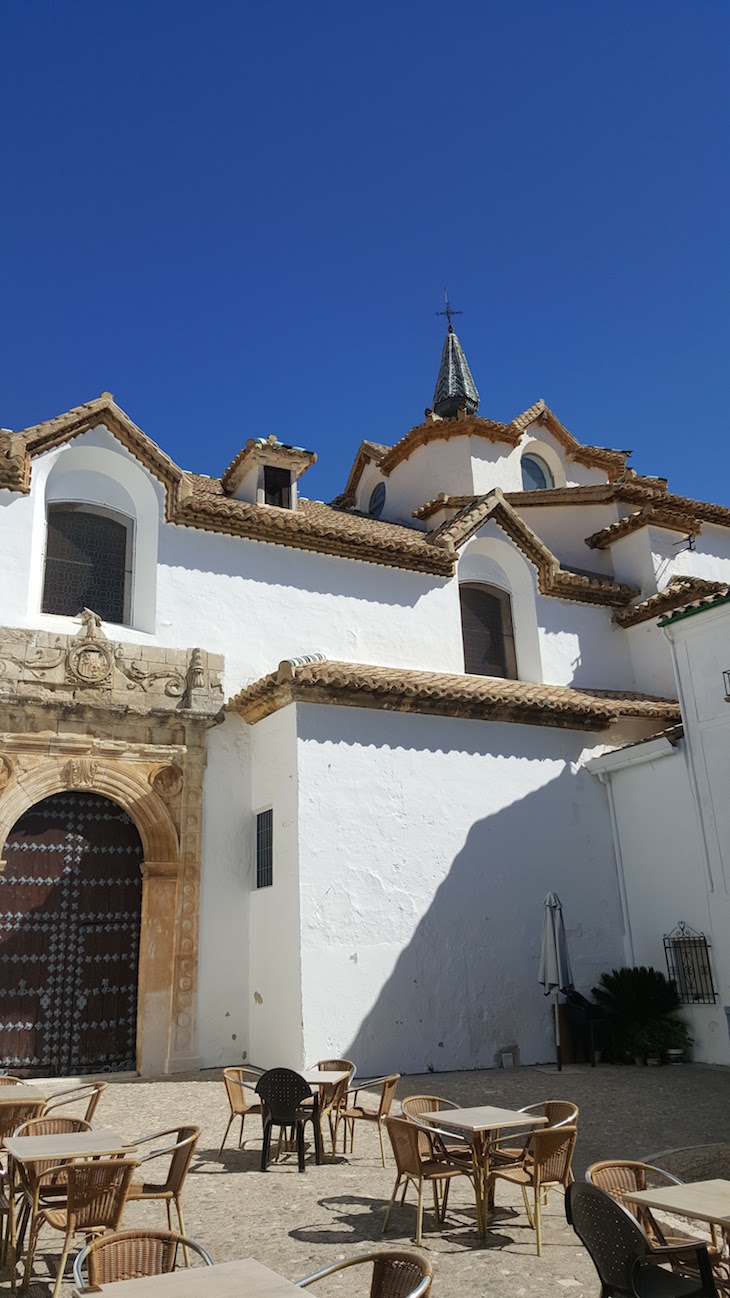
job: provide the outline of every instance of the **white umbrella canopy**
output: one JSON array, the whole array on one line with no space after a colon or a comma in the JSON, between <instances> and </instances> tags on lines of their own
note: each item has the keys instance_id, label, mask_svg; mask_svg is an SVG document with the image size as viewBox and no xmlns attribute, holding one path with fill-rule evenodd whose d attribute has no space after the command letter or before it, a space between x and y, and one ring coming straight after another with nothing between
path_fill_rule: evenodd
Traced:
<instances>
[{"instance_id":1,"label":"white umbrella canopy","mask_svg":"<svg viewBox=\"0 0 730 1298\"><path fill-rule=\"evenodd\" d=\"M544 988L545 995L555 993L555 1023L558 1071L562 1069L562 1059L558 1005L559 993L573 988L573 978L568 950L561 902L556 893L551 892L545 897L541 944L541 956L538 981Z\"/></svg>"}]
</instances>

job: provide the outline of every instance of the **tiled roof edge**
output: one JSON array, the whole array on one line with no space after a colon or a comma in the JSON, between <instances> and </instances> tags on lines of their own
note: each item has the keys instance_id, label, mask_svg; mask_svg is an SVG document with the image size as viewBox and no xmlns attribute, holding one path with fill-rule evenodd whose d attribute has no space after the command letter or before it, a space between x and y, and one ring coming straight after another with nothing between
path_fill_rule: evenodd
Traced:
<instances>
[{"instance_id":1,"label":"tiled roof edge","mask_svg":"<svg viewBox=\"0 0 730 1298\"><path fill-rule=\"evenodd\" d=\"M612 619L618 626L627 629L687 605L694 597L701 598L711 596L728 589L725 584L688 576L675 578L661 591L637 603L615 611Z\"/></svg>"},{"instance_id":2,"label":"tiled roof edge","mask_svg":"<svg viewBox=\"0 0 730 1298\"><path fill-rule=\"evenodd\" d=\"M460 548L490 519L499 525L537 570L538 586L542 594L581 602L596 603L611 607L629 603L639 595L638 588L605 578L585 576L562 568L558 559L506 499L501 490L497 489L483 497L476 499L457 512L452 518L427 535L431 544Z\"/></svg>"},{"instance_id":3,"label":"tiled roof edge","mask_svg":"<svg viewBox=\"0 0 730 1298\"><path fill-rule=\"evenodd\" d=\"M494 678L449 674L326 660L301 664L291 660L280 663L278 671L247 686L228 702L228 709L239 713L251 725L292 702L307 702L351 707L382 708L387 710L595 731L603 730L624 716L660 721L663 728L680 720L680 710L676 701L632 693L584 690Z\"/></svg>"}]
</instances>

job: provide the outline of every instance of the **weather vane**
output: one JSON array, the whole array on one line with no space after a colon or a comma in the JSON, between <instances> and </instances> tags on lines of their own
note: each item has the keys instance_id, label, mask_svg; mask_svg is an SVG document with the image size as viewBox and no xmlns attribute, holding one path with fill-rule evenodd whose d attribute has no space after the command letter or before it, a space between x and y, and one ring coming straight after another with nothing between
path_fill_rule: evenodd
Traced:
<instances>
[{"instance_id":1,"label":"weather vane","mask_svg":"<svg viewBox=\"0 0 730 1298\"><path fill-rule=\"evenodd\" d=\"M439 316L446 316L450 331L452 328L452 317L454 316L463 314L462 311L454 309L448 298L447 287L444 291L445 305L445 309L436 313Z\"/></svg>"}]
</instances>

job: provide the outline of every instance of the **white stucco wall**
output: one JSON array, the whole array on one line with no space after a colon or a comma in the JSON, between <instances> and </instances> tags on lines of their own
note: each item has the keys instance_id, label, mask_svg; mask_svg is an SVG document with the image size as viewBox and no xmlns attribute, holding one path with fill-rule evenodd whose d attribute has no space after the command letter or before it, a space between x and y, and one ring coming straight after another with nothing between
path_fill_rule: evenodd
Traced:
<instances>
[{"instance_id":1,"label":"white stucco wall","mask_svg":"<svg viewBox=\"0 0 730 1298\"><path fill-rule=\"evenodd\" d=\"M251 731L238 716L229 713L224 723L208 731L207 762L203 788L203 803L198 992L198 1051L203 1068L240 1064L246 1059L249 1042L249 915L252 889L255 877L255 842L251 830Z\"/></svg>"},{"instance_id":2,"label":"white stucco wall","mask_svg":"<svg viewBox=\"0 0 730 1298\"><path fill-rule=\"evenodd\" d=\"M616 504L599 504L588 506L571 505L567 506L544 505L535 507L520 505L519 514L563 564L603 574L613 577L613 567L610 550L592 550L585 543L585 538L617 520L618 514Z\"/></svg>"},{"instance_id":3,"label":"white stucco wall","mask_svg":"<svg viewBox=\"0 0 730 1298\"><path fill-rule=\"evenodd\" d=\"M297 743L295 709L291 706L259 722L253 730L251 749L251 814L249 832L252 856L249 937L249 1058L261 1067L285 1066L299 1069L304 1063L301 984ZM273 809L273 885L258 889L255 885L255 841L257 812ZM241 959L245 961L245 931L238 936Z\"/></svg>"},{"instance_id":4,"label":"white stucco wall","mask_svg":"<svg viewBox=\"0 0 730 1298\"><path fill-rule=\"evenodd\" d=\"M615 813L617 865L623 876L628 917L623 963L651 966L667 974L663 937L683 921L709 938L714 974L725 964L724 950L729 932L713 915L701 843L701 832L686 763L686 749L683 745L639 762L644 747L613 755L616 762L629 760L631 764L612 768L608 758L602 778L610 787ZM723 1005L730 1003L729 997L720 995L715 1005L683 1005L680 1009L694 1040L692 1058L699 1062L730 1064L730 1039ZM657 745L645 745L652 753Z\"/></svg>"},{"instance_id":5,"label":"white stucco wall","mask_svg":"<svg viewBox=\"0 0 730 1298\"><path fill-rule=\"evenodd\" d=\"M600 785L576 765L582 752L597 740L574 732L300 704L297 708L304 1040L306 1061L332 1055L353 1058L361 1071L419 1071L492 1066L503 1049L515 1050L524 1064L554 1058L549 1006L537 984L543 900L548 890L562 895L577 986L587 992L603 970L622 962L623 932L607 805Z\"/></svg>"}]
</instances>

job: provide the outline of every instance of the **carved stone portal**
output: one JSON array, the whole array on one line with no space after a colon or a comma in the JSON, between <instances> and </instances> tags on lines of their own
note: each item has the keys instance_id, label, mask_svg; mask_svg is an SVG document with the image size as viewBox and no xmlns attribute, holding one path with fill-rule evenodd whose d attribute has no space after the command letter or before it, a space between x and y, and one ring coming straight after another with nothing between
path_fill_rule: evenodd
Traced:
<instances>
[{"instance_id":1,"label":"carved stone portal","mask_svg":"<svg viewBox=\"0 0 730 1298\"><path fill-rule=\"evenodd\" d=\"M85 609L75 637L0 627L0 844L23 813L43 798L66 789L95 791L121 805L137 826L144 849L138 1009L138 1070L145 1075L197 1067L196 1023L202 798L206 730L222 717L221 658L198 649L175 650L108 641L96 614Z\"/></svg>"}]
</instances>

